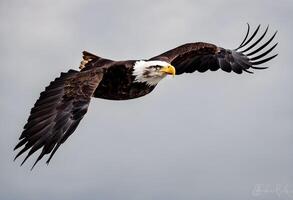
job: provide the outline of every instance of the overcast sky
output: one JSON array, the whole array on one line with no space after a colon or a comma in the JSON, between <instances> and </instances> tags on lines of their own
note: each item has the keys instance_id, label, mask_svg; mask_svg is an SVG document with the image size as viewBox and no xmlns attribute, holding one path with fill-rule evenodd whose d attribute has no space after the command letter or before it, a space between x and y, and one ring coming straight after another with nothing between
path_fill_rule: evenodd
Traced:
<instances>
[{"instance_id":1,"label":"overcast sky","mask_svg":"<svg viewBox=\"0 0 293 200\"><path fill-rule=\"evenodd\" d=\"M1 93L0 108L0 123L1 127L0 142L0 199L11 200L67 200L77 199L92 200L96 199L113 200L153 200L236 199L241 200L254 199L258 200L293 199L293 78L292 54L293 16L293 1L262 1L258 0L234 1L181 1L128 1L47 0L43 1L34 0L1 0L0 5L0 89ZM44 87L62 71L66 71L70 68L77 69L81 58L81 51L86 50L104 57L116 60L148 58L187 42L201 41L210 42L226 48L233 48L239 45L245 34L247 21L255 28L259 23L265 25L270 24L270 35L275 29L279 31L276 39L279 43L277 50L279 56L266 65L269 69L251 74L229 74L222 71L190 74L164 80L159 85L152 93L142 98L128 101L118 102L96 99L92 100L89 111L73 135L61 146L48 167L42 160L33 171L29 170L36 156L29 160L23 167L19 167L21 160L13 161L15 154L13 148L29 115L30 110ZM291 193L262 192L254 193L259 184L265 184L274 190L279 184L285 190L286 186Z\"/></svg>"}]
</instances>

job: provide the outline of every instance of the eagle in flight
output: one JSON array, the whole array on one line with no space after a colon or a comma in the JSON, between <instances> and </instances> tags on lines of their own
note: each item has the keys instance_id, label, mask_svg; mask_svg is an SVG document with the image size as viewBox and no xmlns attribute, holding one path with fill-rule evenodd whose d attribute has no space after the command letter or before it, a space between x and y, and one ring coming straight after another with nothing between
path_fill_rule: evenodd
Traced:
<instances>
[{"instance_id":1,"label":"eagle in flight","mask_svg":"<svg viewBox=\"0 0 293 200\"><path fill-rule=\"evenodd\" d=\"M83 53L83 59L80 65L80 71L73 70L63 73L46 87L32 109L24 129L14 150L22 147L15 157L15 159L28 150L28 153L21 165L34 153L41 148L41 151L32 168L44 155L49 154L47 164L48 164L58 148L75 130L87 111L90 101L92 97L113 100L126 100L141 97L151 92L162 79L168 75L180 75L184 73L192 73L196 71L202 73L208 70L213 71L220 69L228 73L233 72L240 74L243 72L251 73L255 70L265 69L267 67L256 67L259 65L265 63L278 55L267 56L278 44L267 47L273 40L277 32L264 42L263 40L268 31L268 26L264 31L257 39L254 39L260 29L260 25L250 34L250 27L248 23L248 29L244 39L238 48L231 50L220 47L210 43L198 42L185 44L149 59L141 60L137 60L115 61L103 58L85 51Z\"/></svg>"}]
</instances>

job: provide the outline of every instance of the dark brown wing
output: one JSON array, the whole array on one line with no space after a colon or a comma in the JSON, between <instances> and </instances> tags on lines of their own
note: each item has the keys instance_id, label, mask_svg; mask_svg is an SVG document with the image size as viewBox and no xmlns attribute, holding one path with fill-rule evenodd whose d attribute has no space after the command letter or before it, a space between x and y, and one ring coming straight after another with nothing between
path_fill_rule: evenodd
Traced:
<instances>
[{"instance_id":1,"label":"dark brown wing","mask_svg":"<svg viewBox=\"0 0 293 200\"><path fill-rule=\"evenodd\" d=\"M252 35L248 38L250 27L248 24L248 30L245 38L241 44L237 49L231 50L225 49L212 44L202 42L185 44L162 54L150 59L153 60L163 60L173 65L176 69L176 75L184 73L191 73L195 71L204 72L208 70L215 71L221 68L223 70L227 72L231 72L232 71L238 74L240 74L244 71L249 73L253 73L249 69L264 69L267 67L257 67L255 66L266 62L272 59L277 56L277 54L266 58L263 58L267 55L277 46L277 43L268 49L261 52L274 38L277 32L275 32L271 38L266 42L261 45L258 44L263 40L268 30L268 26L262 35L257 39L253 42L251 42L257 34L260 28L260 24L257 28Z\"/></svg>"},{"instance_id":2,"label":"dark brown wing","mask_svg":"<svg viewBox=\"0 0 293 200\"><path fill-rule=\"evenodd\" d=\"M26 161L28 157L38 150L42 149L41 153L32 167L46 154L52 153L47 161L47 164L61 144L72 134L87 111L90 101L92 95L101 80L103 76L101 69L88 70L90 71L79 72L71 70L66 73L61 73L60 77L51 82L49 86L41 93L39 98L32 109L29 118L19 139L20 140L15 149L23 147L16 156L15 159L26 151L29 151L22 164Z\"/></svg>"}]
</instances>

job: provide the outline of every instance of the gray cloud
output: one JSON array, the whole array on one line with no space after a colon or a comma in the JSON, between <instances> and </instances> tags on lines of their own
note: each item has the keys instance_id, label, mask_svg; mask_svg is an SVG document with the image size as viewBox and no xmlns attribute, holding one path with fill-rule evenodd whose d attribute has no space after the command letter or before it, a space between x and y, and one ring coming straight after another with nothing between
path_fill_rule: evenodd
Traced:
<instances>
[{"instance_id":1,"label":"gray cloud","mask_svg":"<svg viewBox=\"0 0 293 200\"><path fill-rule=\"evenodd\" d=\"M252 191L256 184L287 185L293 190L292 156L293 122L291 50L292 42L292 1L269 2L265 1L220 1L216 2L200 1L84 1L0 1L0 61L1 118L0 153L1 158L0 173L0 199L63 199L195 199L277 199L276 194L264 194L253 196ZM61 72L78 66L81 56L81 51L85 49L115 60L147 58L186 42L197 41L207 41L229 48L236 47L244 35L246 21L255 26L259 23L271 25L271 30L279 30L277 38L279 56L268 64L268 70L258 72L253 75L245 74L241 75L218 72L197 73L165 80L158 86L154 92L144 98L122 102L115 102L97 99L93 99L88 113L76 131L60 149L48 167L44 163L40 163L33 172L29 171L33 159L20 168L20 161L13 162L12 150L27 118L31 107L45 86ZM290 199L289 195L283 194L280 199Z\"/></svg>"}]
</instances>

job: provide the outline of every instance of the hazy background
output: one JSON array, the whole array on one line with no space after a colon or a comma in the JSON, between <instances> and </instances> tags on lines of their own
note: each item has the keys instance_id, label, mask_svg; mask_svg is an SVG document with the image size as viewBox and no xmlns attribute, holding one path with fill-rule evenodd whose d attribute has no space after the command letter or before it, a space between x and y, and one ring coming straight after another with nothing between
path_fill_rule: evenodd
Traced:
<instances>
[{"instance_id":1,"label":"hazy background","mask_svg":"<svg viewBox=\"0 0 293 200\"><path fill-rule=\"evenodd\" d=\"M154 200L235 199L239 200L256 199L293 199L293 78L292 54L293 16L293 1L261 1L257 0L235 1L110 1L62 0L30 1L2 0L0 4L0 70L1 110L0 123L1 127L0 142L0 199L6 200L93 199L114 200ZM264 25L270 24L270 36L275 29L279 31L276 39L279 43L277 50L280 54L277 58L267 64L268 70L258 71L254 74L229 74L222 71L190 74L162 81L153 93L143 98L121 102L93 99L88 113L76 131L59 150L48 167L42 160L33 171L29 170L36 156L29 160L23 167L19 167L22 158L13 163L14 152L12 151L27 119L30 110L44 87L62 71L66 71L70 68L77 69L81 58L81 51L87 50L107 58L118 60L148 58L187 42L200 41L211 42L226 48L234 48L240 43L246 33L246 21L255 27L260 23ZM273 192L262 192L255 194L254 190L260 183L272 188ZM274 191L279 186L283 188L281 194Z\"/></svg>"}]
</instances>

